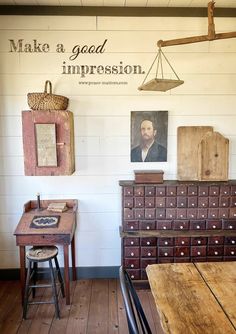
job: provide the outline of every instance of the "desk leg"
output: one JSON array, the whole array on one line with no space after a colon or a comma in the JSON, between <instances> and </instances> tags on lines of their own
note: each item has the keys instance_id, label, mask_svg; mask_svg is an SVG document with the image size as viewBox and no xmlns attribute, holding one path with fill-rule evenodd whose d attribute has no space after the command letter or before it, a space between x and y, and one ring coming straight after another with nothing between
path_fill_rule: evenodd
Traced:
<instances>
[{"instance_id":1,"label":"desk leg","mask_svg":"<svg viewBox=\"0 0 236 334\"><path fill-rule=\"evenodd\" d=\"M25 281L25 246L19 246L20 254L20 277L21 287L22 303L23 304L24 297Z\"/></svg>"},{"instance_id":2,"label":"desk leg","mask_svg":"<svg viewBox=\"0 0 236 334\"><path fill-rule=\"evenodd\" d=\"M69 305L70 305L70 288L69 271L69 258L68 245L65 245L63 246L64 250L64 274L65 284L65 288L66 304Z\"/></svg>"},{"instance_id":3,"label":"desk leg","mask_svg":"<svg viewBox=\"0 0 236 334\"><path fill-rule=\"evenodd\" d=\"M76 274L75 259L75 237L73 236L71 243L71 248L72 264L72 276L74 282L76 279Z\"/></svg>"}]
</instances>

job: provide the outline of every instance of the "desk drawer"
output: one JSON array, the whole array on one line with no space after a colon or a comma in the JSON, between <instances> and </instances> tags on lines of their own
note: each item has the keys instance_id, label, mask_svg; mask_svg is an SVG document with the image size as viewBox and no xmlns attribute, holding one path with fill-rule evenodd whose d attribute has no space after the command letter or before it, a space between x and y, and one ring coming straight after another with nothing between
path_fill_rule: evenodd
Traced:
<instances>
[{"instance_id":1,"label":"desk drawer","mask_svg":"<svg viewBox=\"0 0 236 334\"><path fill-rule=\"evenodd\" d=\"M44 234L46 235L36 235L20 236L16 236L16 244L17 246L36 245L46 245L65 244L70 244L71 240L71 236L69 234L67 235L50 235Z\"/></svg>"}]
</instances>

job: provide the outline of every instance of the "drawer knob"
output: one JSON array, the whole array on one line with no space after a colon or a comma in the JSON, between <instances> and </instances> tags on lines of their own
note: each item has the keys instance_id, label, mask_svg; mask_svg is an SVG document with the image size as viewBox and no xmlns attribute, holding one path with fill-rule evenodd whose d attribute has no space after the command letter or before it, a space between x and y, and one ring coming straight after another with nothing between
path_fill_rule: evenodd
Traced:
<instances>
[{"instance_id":1,"label":"drawer knob","mask_svg":"<svg viewBox=\"0 0 236 334\"><path fill-rule=\"evenodd\" d=\"M130 218L130 214L128 214L128 218Z\"/></svg>"},{"instance_id":2,"label":"drawer knob","mask_svg":"<svg viewBox=\"0 0 236 334\"><path fill-rule=\"evenodd\" d=\"M185 242L186 241L181 241L181 245L182 243L184 246Z\"/></svg>"},{"instance_id":3,"label":"drawer knob","mask_svg":"<svg viewBox=\"0 0 236 334\"><path fill-rule=\"evenodd\" d=\"M162 194L162 191L159 193Z\"/></svg>"},{"instance_id":4,"label":"drawer knob","mask_svg":"<svg viewBox=\"0 0 236 334\"><path fill-rule=\"evenodd\" d=\"M201 255L201 251L200 253L198 250L197 255Z\"/></svg>"},{"instance_id":5,"label":"drawer knob","mask_svg":"<svg viewBox=\"0 0 236 334\"><path fill-rule=\"evenodd\" d=\"M205 204L205 203L203 203L202 205L204 208Z\"/></svg>"},{"instance_id":6,"label":"drawer knob","mask_svg":"<svg viewBox=\"0 0 236 334\"><path fill-rule=\"evenodd\" d=\"M160 214L160 218L161 217L164 215Z\"/></svg>"},{"instance_id":7,"label":"drawer knob","mask_svg":"<svg viewBox=\"0 0 236 334\"><path fill-rule=\"evenodd\" d=\"M132 251L131 256L134 256L134 253Z\"/></svg>"},{"instance_id":8,"label":"drawer knob","mask_svg":"<svg viewBox=\"0 0 236 334\"><path fill-rule=\"evenodd\" d=\"M199 241L196 243L201 244L201 240L197 240Z\"/></svg>"},{"instance_id":9,"label":"drawer knob","mask_svg":"<svg viewBox=\"0 0 236 334\"><path fill-rule=\"evenodd\" d=\"M165 251L164 256L168 256L168 253L166 252Z\"/></svg>"},{"instance_id":10,"label":"drawer knob","mask_svg":"<svg viewBox=\"0 0 236 334\"><path fill-rule=\"evenodd\" d=\"M194 193L196 192L192 191L192 195L196 194Z\"/></svg>"},{"instance_id":11,"label":"drawer knob","mask_svg":"<svg viewBox=\"0 0 236 334\"><path fill-rule=\"evenodd\" d=\"M226 203L223 203L223 206L226 206Z\"/></svg>"},{"instance_id":12,"label":"drawer knob","mask_svg":"<svg viewBox=\"0 0 236 334\"><path fill-rule=\"evenodd\" d=\"M141 216L141 214L138 214L139 219Z\"/></svg>"},{"instance_id":13,"label":"drawer knob","mask_svg":"<svg viewBox=\"0 0 236 334\"><path fill-rule=\"evenodd\" d=\"M132 241L129 243L132 245L135 243Z\"/></svg>"},{"instance_id":14,"label":"drawer knob","mask_svg":"<svg viewBox=\"0 0 236 334\"><path fill-rule=\"evenodd\" d=\"M200 217L205 218L204 214Z\"/></svg>"},{"instance_id":15,"label":"drawer knob","mask_svg":"<svg viewBox=\"0 0 236 334\"><path fill-rule=\"evenodd\" d=\"M134 226L130 226L130 229L134 229Z\"/></svg>"},{"instance_id":16,"label":"drawer knob","mask_svg":"<svg viewBox=\"0 0 236 334\"><path fill-rule=\"evenodd\" d=\"M134 279L134 275L131 275L131 279Z\"/></svg>"},{"instance_id":17,"label":"drawer knob","mask_svg":"<svg viewBox=\"0 0 236 334\"><path fill-rule=\"evenodd\" d=\"M164 204L160 203L160 207L161 206Z\"/></svg>"},{"instance_id":18,"label":"drawer knob","mask_svg":"<svg viewBox=\"0 0 236 334\"><path fill-rule=\"evenodd\" d=\"M217 240L215 240L215 244L218 244L220 242Z\"/></svg>"},{"instance_id":19,"label":"drawer knob","mask_svg":"<svg viewBox=\"0 0 236 334\"><path fill-rule=\"evenodd\" d=\"M183 256L184 256L184 252L181 252L180 255Z\"/></svg>"},{"instance_id":20,"label":"drawer knob","mask_svg":"<svg viewBox=\"0 0 236 334\"><path fill-rule=\"evenodd\" d=\"M230 224L229 229L233 229L233 226L231 225Z\"/></svg>"},{"instance_id":21,"label":"drawer knob","mask_svg":"<svg viewBox=\"0 0 236 334\"><path fill-rule=\"evenodd\" d=\"M167 229L166 226L163 226L163 229Z\"/></svg>"},{"instance_id":22,"label":"drawer knob","mask_svg":"<svg viewBox=\"0 0 236 334\"><path fill-rule=\"evenodd\" d=\"M224 191L224 194L227 194L227 191Z\"/></svg>"},{"instance_id":23,"label":"drawer knob","mask_svg":"<svg viewBox=\"0 0 236 334\"><path fill-rule=\"evenodd\" d=\"M149 191L149 194L151 194L151 191Z\"/></svg>"},{"instance_id":24,"label":"drawer knob","mask_svg":"<svg viewBox=\"0 0 236 334\"><path fill-rule=\"evenodd\" d=\"M184 194L184 191L181 191L181 194Z\"/></svg>"},{"instance_id":25,"label":"drawer knob","mask_svg":"<svg viewBox=\"0 0 236 334\"><path fill-rule=\"evenodd\" d=\"M148 254L149 258L151 255L150 251Z\"/></svg>"},{"instance_id":26,"label":"drawer knob","mask_svg":"<svg viewBox=\"0 0 236 334\"><path fill-rule=\"evenodd\" d=\"M234 255L236 253L233 251L231 251L231 255Z\"/></svg>"},{"instance_id":27,"label":"drawer knob","mask_svg":"<svg viewBox=\"0 0 236 334\"><path fill-rule=\"evenodd\" d=\"M194 207L194 203L192 203L193 208Z\"/></svg>"},{"instance_id":28,"label":"drawer knob","mask_svg":"<svg viewBox=\"0 0 236 334\"><path fill-rule=\"evenodd\" d=\"M168 245L168 242L166 241L163 243L166 245Z\"/></svg>"},{"instance_id":29,"label":"drawer knob","mask_svg":"<svg viewBox=\"0 0 236 334\"><path fill-rule=\"evenodd\" d=\"M138 192L139 195L141 195L141 192Z\"/></svg>"},{"instance_id":30,"label":"drawer knob","mask_svg":"<svg viewBox=\"0 0 236 334\"><path fill-rule=\"evenodd\" d=\"M174 216L171 214L168 216L171 218Z\"/></svg>"},{"instance_id":31,"label":"drawer knob","mask_svg":"<svg viewBox=\"0 0 236 334\"><path fill-rule=\"evenodd\" d=\"M214 191L213 194L216 194L216 191Z\"/></svg>"},{"instance_id":32,"label":"drawer knob","mask_svg":"<svg viewBox=\"0 0 236 334\"><path fill-rule=\"evenodd\" d=\"M147 215L150 217L151 217L151 214Z\"/></svg>"},{"instance_id":33,"label":"drawer knob","mask_svg":"<svg viewBox=\"0 0 236 334\"><path fill-rule=\"evenodd\" d=\"M213 253L216 255L218 255L218 252L216 251Z\"/></svg>"},{"instance_id":34,"label":"drawer knob","mask_svg":"<svg viewBox=\"0 0 236 334\"><path fill-rule=\"evenodd\" d=\"M170 192L172 196L173 194L172 190L171 192Z\"/></svg>"},{"instance_id":35,"label":"drawer knob","mask_svg":"<svg viewBox=\"0 0 236 334\"><path fill-rule=\"evenodd\" d=\"M226 214L221 215L224 217L226 217Z\"/></svg>"},{"instance_id":36,"label":"drawer knob","mask_svg":"<svg viewBox=\"0 0 236 334\"><path fill-rule=\"evenodd\" d=\"M148 241L145 243L148 245L150 245L150 242Z\"/></svg>"},{"instance_id":37,"label":"drawer knob","mask_svg":"<svg viewBox=\"0 0 236 334\"><path fill-rule=\"evenodd\" d=\"M149 230L150 228L150 226L147 226L146 229Z\"/></svg>"},{"instance_id":38,"label":"drawer knob","mask_svg":"<svg viewBox=\"0 0 236 334\"><path fill-rule=\"evenodd\" d=\"M181 206L184 206L184 203L181 203Z\"/></svg>"},{"instance_id":39,"label":"drawer knob","mask_svg":"<svg viewBox=\"0 0 236 334\"><path fill-rule=\"evenodd\" d=\"M180 217L183 218L183 215L181 213Z\"/></svg>"},{"instance_id":40,"label":"drawer knob","mask_svg":"<svg viewBox=\"0 0 236 334\"><path fill-rule=\"evenodd\" d=\"M141 206L141 203L137 204L140 206Z\"/></svg>"},{"instance_id":41,"label":"drawer knob","mask_svg":"<svg viewBox=\"0 0 236 334\"><path fill-rule=\"evenodd\" d=\"M183 229L183 226L181 224L180 229Z\"/></svg>"},{"instance_id":42,"label":"drawer knob","mask_svg":"<svg viewBox=\"0 0 236 334\"><path fill-rule=\"evenodd\" d=\"M149 207L150 206L153 204L149 203Z\"/></svg>"},{"instance_id":43,"label":"drawer knob","mask_svg":"<svg viewBox=\"0 0 236 334\"><path fill-rule=\"evenodd\" d=\"M130 191L128 191L128 194L130 194Z\"/></svg>"},{"instance_id":44,"label":"drawer knob","mask_svg":"<svg viewBox=\"0 0 236 334\"><path fill-rule=\"evenodd\" d=\"M231 243L234 244L235 244L235 240L232 240Z\"/></svg>"},{"instance_id":45,"label":"drawer knob","mask_svg":"<svg viewBox=\"0 0 236 334\"><path fill-rule=\"evenodd\" d=\"M134 264L131 264L131 268L134 268Z\"/></svg>"},{"instance_id":46,"label":"drawer knob","mask_svg":"<svg viewBox=\"0 0 236 334\"><path fill-rule=\"evenodd\" d=\"M198 229L200 229L200 226L198 225L195 227Z\"/></svg>"},{"instance_id":47,"label":"drawer knob","mask_svg":"<svg viewBox=\"0 0 236 334\"><path fill-rule=\"evenodd\" d=\"M203 191L203 195L207 194L205 193L207 192Z\"/></svg>"},{"instance_id":48,"label":"drawer knob","mask_svg":"<svg viewBox=\"0 0 236 334\"><path fill-rule=\"evenodd\" d=\"M216 225L211 226L214 228L212 229L216 229Z\"/></svg>"},{"instance_id":49,"label":"drawer knob","mask_svg":"<svg viewBox=\"0 0 236 334\"><path fill-rule=\"evenodd\" d=\"M170 203L170 206L173 206L173 203Z\"/></svg>"}]
</instances>

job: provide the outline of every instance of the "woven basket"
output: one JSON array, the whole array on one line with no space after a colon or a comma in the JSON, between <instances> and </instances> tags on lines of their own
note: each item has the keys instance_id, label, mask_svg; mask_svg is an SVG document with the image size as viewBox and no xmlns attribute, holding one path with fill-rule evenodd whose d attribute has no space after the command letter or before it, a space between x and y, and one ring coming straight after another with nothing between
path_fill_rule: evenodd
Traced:
<instances>
[{"instance_id":1,"label":"woven basket","mask_svg":"<svg viewBox=\"0 0 236 334\"><path fill-rule=\"evenodd\" d=\"M28 93L27 95L28 103L29 107L33 110L63 110L67 109L69 100L68 98L63 96L59 95L52 94L52 85L51 83L48 79L45 83L44 93ZM49 87L49 91L48 93L48 89Z\"/></svg>"}]
</instances>

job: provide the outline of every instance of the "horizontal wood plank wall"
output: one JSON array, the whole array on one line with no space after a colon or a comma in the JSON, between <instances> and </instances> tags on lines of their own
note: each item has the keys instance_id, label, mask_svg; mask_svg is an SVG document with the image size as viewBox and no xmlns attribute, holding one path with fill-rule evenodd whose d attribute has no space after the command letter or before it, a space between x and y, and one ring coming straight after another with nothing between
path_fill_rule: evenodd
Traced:
<instances>
[{"instance_id":1,"label":"horizontal wood plank wall","mask_svg":"<svg viewBox=\"0 0 236 334\"><path fill-rule=\"evenodd\" d=\"M177 165L177 126L211 126L230 140L230 157L229 178L236 179L236 111L236 39L232 39L166 48L162 49L181 79L185 81L184 85L166 93L156 92L140 92L136 89L143 81L145 75L102 75L98 74L85 76L62 74L64 60L68 65L120 65L141 65L143 70L148 71L157 51L156 43L160 39L170 39L205 34L207 33L207 18L199 17L172 18L164 17L84 17L0 16L0 199L0 268L15 268L19 266L18 253L13 232L22 212L23 204L40 192L42 199L51 198L79 198L78 226L76 233L76 267L115 267L120 265L120 241L118 228L121 223L121 190L118 184L119 179L134 179L133 169L164 169L164 179L176 179ZM75 135L76 172L72 176L50 177L24 177L21 117L21 111L28 109L26 96L28 92L41 91L47 79L52 81L55 93L70 97L69 109L74 113ZM130 112L143 110L169 110L168 139L168 161L157 163L131 163L129 158L130 144ZM34 39L50 45L50 50L47 54L10 52L9 40L30 42ZM100 44L107 40L104 54L81 54L72 63L69 60L73 46L87 44ZM215 22L217 32L236 31L236 18L222 18L216 17ZM127 84L116 84L99 85L92 82L121 81ZM63 43L66 52L60 53L55 51L56 43Z\"/></svg>"}]
</instances>

